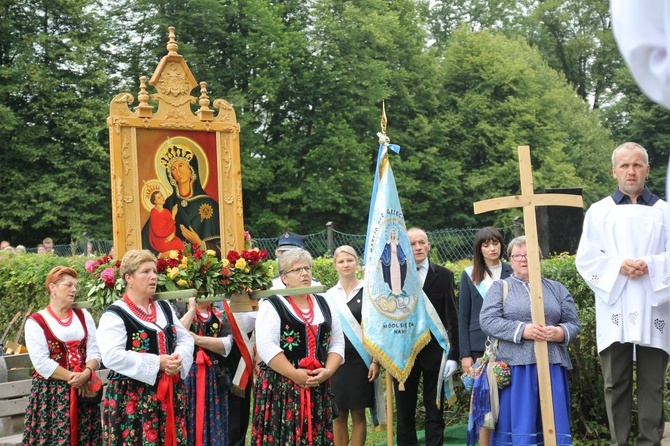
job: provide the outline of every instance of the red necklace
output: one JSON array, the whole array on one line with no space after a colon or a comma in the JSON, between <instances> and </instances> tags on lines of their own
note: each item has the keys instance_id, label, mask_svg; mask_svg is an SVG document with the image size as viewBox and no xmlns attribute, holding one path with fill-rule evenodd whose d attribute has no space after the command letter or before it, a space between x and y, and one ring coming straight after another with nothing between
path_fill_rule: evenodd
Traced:
<instances>
[{"instance_id":1,"label":"red necklace","mask_svg":"<svg viewBox=\"0 0 670 446\"><path fill-rule=\"evenodd\" d=\"M307 299L308 301L308 310L306 311L302 309L296 304L291 296L287 296L287 299L298 316L309 328L313 325L314 315L314 301L311 295L308 295Z\"/></svg>"},{"instance_id":2,"label":"red necklace","mask_svg":"<svg viewBox=\"0 0 670 446\"><path fill-rule=\"evenodd\" d=\"M73 319L73 312L72 308L68 309L68 314L66 318L64 319L59 318L52 309L50 305L48 305L47 308L47 312L62 326L66 327L70 325Z\"/></svg>"},{"instance_id":3,"label":"red necklace","mask_svg":"<svg viewBox=\"0 0 670 446\"><path fill-rule=\"evenodd\" d=\"M157 313L155 303L151 298L149 301L149 311L148 313L138 306L126 295L124 295L123 300L127 305L133 314L142 320L148 322L152 323L156 323L157 319Z\"/></svg>"}]
</instances>

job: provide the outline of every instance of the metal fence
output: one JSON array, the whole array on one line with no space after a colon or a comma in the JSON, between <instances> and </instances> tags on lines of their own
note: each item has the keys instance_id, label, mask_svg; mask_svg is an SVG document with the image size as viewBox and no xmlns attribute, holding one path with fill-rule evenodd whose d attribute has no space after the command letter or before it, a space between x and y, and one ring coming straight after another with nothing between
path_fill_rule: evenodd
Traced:
<instances>
[{"instance_id":1,"label":"metal fence","mask_svg":"<svg viewBox=\"0 0 670 446\"><path fill-rule=\"evenodd\" d=\"M448 261L454 262L468 258L472 258L472 248L475 235L479 228L468 228L464 229L442 229L426 232L432 247L431 254L431 260L441 263ZM324 231L305 235L305 247L314 256L332 255L336 247L343 245L350 245L362 256L365 249L365 234L349 234L335 230L331 225L327 225ZM54 252L61 256L86 255L86 243L74 243L65 245L54 245ZM114 243L109 240L90 240L93 250L93 255L97 257L109 253ZM277 244L277 238L254 238L254 246L268 251L272 257ZM516 225L504 228L499 228L506 242L510 241L515 235L515 231L520 230ZM36 252L36 248L30 248L27 252Z\"/></svg>"},{"instance_id":2,"label":"metal fence","mask_svg":"<svg viewBox=\"0 0 670 446\"><path fill-rule=\"evenodd\" d=\"M454 262L468 258L472 258L472 252L475 234L481 228L468 228L464 229L443 229L431 231L427 231L428 238L431 245L431 260L442 263L448 261ZM313 256L331 255L336 247L347 244L353 247L361 256L365 251L365 234L349 234L337 231L328 225L326 231L305 235L305 247ZM277 245L277 238L254 238L254 245L269 252L273 253ZM498 228L501 232L505 241L510 241L515 235L515 226L504 228Z\"/></svg>"}]
</instances>

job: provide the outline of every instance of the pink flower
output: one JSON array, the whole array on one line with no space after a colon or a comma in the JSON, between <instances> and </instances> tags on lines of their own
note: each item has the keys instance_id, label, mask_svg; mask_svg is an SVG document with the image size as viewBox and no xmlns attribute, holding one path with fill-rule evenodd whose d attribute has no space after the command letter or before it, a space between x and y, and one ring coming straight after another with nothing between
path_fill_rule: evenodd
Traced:
<instances>
[{"instance_id":1,"label":"pink flower","mask_svg":"<svg viewBox=\"0 0 670 446\"><path fill-rule=\"evenodd\" d=\"M85 262L85 267L86 271L90 273L94 273L98 266L98 263L95 261L93 260L89 260Z\"/></svg>"},{"instance_id":2,"label":"pink flower","mask_svg":"<svg viewBox=\"0 0 670 446\"><path fill-rule=\"evenodd\" d=\"M114 269L112 268L107 268L101 273L100 277L105 283L105 287L110 287L114 286L116 281L115 276Z\"/></svg>"}]
</instances>

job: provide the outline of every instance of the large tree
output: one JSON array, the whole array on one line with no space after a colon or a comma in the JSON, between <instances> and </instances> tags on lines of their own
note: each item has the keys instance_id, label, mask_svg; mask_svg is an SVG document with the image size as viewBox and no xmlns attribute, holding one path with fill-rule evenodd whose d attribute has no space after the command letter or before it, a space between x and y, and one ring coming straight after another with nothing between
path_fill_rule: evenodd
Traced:
<instances>
[{"instance_id":1,"label":"large tree","mask_svg":"<svg viewBox=\"0 0 670 446\"><path fill-rule=\"evenodd\" d=\"M428 99L417 104L421 111L415 125L408 128L407 156L395 164L401 197L408 197L403 209L407 217L429 227L459 227L493 222L494 215L475 218L472 213L472 201L520 192L516 148L520 145L529 145L534 166L534 185L536 189L563 187L582 187L588 205L609 190L608 160L612 145L605 129L600 126L597 112L591 110L542 58L539 53L520 38L510 39L499 33L461 29L453 33L445 49L439 77L434 78L436 83L424 82L419 88ZM510 224L511 216L519 213L498 213L497 224Z\"/></svg>"},{"instance_id":2,"label":"large tree","mask_svg":"<svg viewBox=\"0 0 670 446\"><path fill-rule=\"evenodd\" d=\"M18 1L3 2L2 20L3 38L0 47L0 137L7 147L0 152L0 203L0 234L16 243L35 244L45 236L51 236L59 243L67 243L86 232L92 237L109 238L111 233L109 170L105 120L108 109L109 81L105 49L111 40L107 33L96 2L91 0L61 0L34 2Z\"/></svg>"}]
</instances>

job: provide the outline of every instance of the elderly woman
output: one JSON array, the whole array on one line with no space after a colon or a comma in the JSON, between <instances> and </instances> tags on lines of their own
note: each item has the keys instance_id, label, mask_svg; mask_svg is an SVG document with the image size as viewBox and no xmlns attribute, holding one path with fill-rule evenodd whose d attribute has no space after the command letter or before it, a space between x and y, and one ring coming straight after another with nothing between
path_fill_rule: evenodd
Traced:
<instances>
[{"instance_id":1,"label":"elderly woman","mask_svg":"<svg viewBox=\"0 0 670 446\"><path fill-rule=\"evenodd\" d=\"M351 246L343 245L336 249L333 256L335 269L340 277L338 283L328 291L327 297L337 311L345 334L345 351L346 363L342 365L332 379L332 389L340 411L339 416L334 421L335 446L345 445L361 446L365 444L367 427L365 409L375 405L374 381L379 375L380 367L378 362L371 359L369 354L362 348L362 340L356 335L362 331L360 325L362 304L363 282L357 278L358 258L356 251ZM352 421L351 444L349 440L349 414Z\"/></svg>"},{"instance_id":2,"label":"elderly woman","mask_svg":"<svg viewBox=\"0 0 670 446\"><path fill-rule=\"evenodd\" d=\"M495 282L488 291L480 315L481 328L486 334L499 340L497 359L510 365L512 375L511 384L499 392L500 412L490 445L544 445L539 399L539 393L534 341L547 341L548 347L557 445L571 445L570 420L570 393L568 381L568 370L572 368L566 347L575 340L580 330L580 326L573 298L564 286L554 280L542 279L542 290L545 313L545 326L540 326L532 323L526 238L522 236L510 241L508 252L514 274L505 280L509 290L504 298L502 281Z\"/></svg>"},{"instance_id":3,"label":"elderly woman","mask_svg":"<svg viewBox=\"0 0 670 446\"><path fill-rule=\"evenodd\" d=\"M186 381L188 405L188 429L189 444L208 446L225 446L228 442L228 402L229 388L222 387L222 382L218 379L220 373L228 373L224 365L224 357L228 356L233 346L233 339L230 326L225 317L208 302L197 302L195 298L189 298L188 309L180 320L184 327L189 327L195 343L194 361Z\"/></svg>"},{"instance_id":4,"label":"elderly woman","mask_svg":"<svg viewBox=\"0 0 670 446\"><path fill-rule=\"evenodd\" d=\"M103 437L106 444L142 445L153 444L187 445L186 393L184 382L192 363L194 343L192 336L180 323L170 305L164 301L154 301L152 297L157 287L156 258L149 250L131 250L126 253L121 261L120 273L126 285L126 294L108 307L101 317L98 330L103 362L112 371L108 378L109 382L104 400L103 421Z\"/></svg>"},{"instance_id":5,"label":"elderly woman","mask_svg":"<svg viewBox=\"0 0 670 446\"><path fill-rule=\"evenodd\" d=\"M256 446L267 445L333 445L332 411L329 379L344 360L344 340L337 313L322 296L309 294L296 294L283 297L273 296L261 302L256 323L257 350L261 360L259 375L255 383L255 401L252 428L252 444ZM307 251L297 248L283 253L278 262L281 279L288 289L311 286L312 277L311 271L312 257Z\"/></svg>"},{"instance_id":6,"label":"elderly woman","mask_svg":"<svg viewBox=\"0 0 670 446\"><path fill-rule=\"evenodd\" d=\"M76 271L69 267L59 266L52 269L46 278L45 286L51 300L46 308L30 316L25 325L25 340L34 369L31 393L26 411L23 445L51 444L92 445L101 445L100 404L87 405L78 403L77 395L89 395L93 392L91 377L101 391L101 383L94 372L99 366L101 358L97 344L95 323L87 310L71 308L79 288Z\"/></svg>"}]
</instances>

